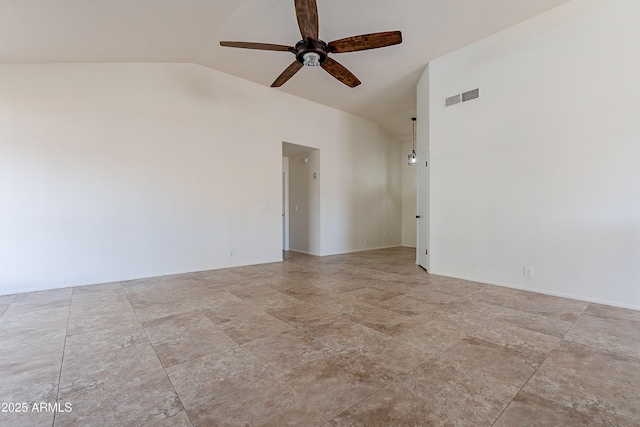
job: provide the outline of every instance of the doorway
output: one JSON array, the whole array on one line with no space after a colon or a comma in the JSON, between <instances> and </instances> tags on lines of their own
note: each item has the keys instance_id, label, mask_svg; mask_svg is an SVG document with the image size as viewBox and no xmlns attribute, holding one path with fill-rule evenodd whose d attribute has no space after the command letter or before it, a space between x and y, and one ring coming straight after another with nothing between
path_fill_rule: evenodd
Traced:
<instances>
[{"instance_id":1,"label":"doorway","mask_svg":"<svg viewBox=\"0 0 640 427\"><path fill-rule=\"evenodd\" d=\"M282 251L289 251L289 235L288 212L289 185L288 176L288 158L283 156L282 188L282 231L283 229L282 238L283 236L282 245Z\"/></svg>"},{"instance_id":2,"label":"doorway","mask_svg":"<svg viewBox=\"0 0 640 427\"><path fill-rule=\"evenodd\" d=\"M320 151L314 148L283 142L283 248L290 251L316 255L321 255L320 244Z\"/></svg>"}]
</instances>

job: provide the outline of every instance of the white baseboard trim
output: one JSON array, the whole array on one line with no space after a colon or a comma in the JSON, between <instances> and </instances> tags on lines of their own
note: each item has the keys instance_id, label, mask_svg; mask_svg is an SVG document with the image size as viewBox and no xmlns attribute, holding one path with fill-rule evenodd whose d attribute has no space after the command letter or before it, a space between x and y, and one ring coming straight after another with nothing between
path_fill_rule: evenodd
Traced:
<instances>
[{"instance_id":1,"label":"white baseboard trim","mask_svg":"<svg viewBox=\"0 0 640 427\"><path fill-rule=\"evenodd\" d=\"M536 293L572 299L606 305L621 308L636 310L640 310L640 306L625 304L614 301L605 300L578 295L570 294L524 287L502 282L493 281L471 277L460 276L448 273L431 270L429 274L480 283Z\"/></svg>"},{"instance_id":2,"label":"white baseboard trim","mask_svg":"<svg viewBox=\"0 0 640 427\"><path fill-rule=\"evenodd\" d=\"M300 253L301 254L318 257L320 255L313 253L305 251L297 250L293 249L289 249L288 252Z\"/></svg>"},{"instance_id":3,"label":"white baseboard trim","mask_svg":"<svg viewBox=\"0 0 640 427\"><path fill-rule=\"evenodd\" d=\"M339 252L324 254L321 256L331 256L336 255L347 254L377 250L386 249L396 248L403 247L400 245L392 245L388 246L381 246L368 248L351 250L343 252Z\"/></svg>"},{"instance_id":4,"label":"white baseboard trim","mask_svg":"<svg viewBox=\"0 0 640 427\"><path fill-rule=\"evenodd\" d=\"M277 263L282 262L283 258L278 258L271 260L266 260L252 263L228 265L223 265L213 266L204 270L186 271L168 272L164 274L140 277L134 276L107 278L98 279L98 281L88 282L82 282L59 284L52 285L34 286L4 289L0 290L0 296L9 295L60 289L95 285L99 285L145 279L150 279L178 275L211 271L226 269L249 266Z\"/></svg>"}]
</instances>

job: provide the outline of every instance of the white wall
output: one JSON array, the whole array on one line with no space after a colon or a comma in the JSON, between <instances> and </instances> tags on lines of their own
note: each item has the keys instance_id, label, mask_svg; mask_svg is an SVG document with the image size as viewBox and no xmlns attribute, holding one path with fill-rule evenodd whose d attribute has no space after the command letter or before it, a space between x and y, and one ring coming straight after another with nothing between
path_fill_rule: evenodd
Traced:
<instances>
[{"instance_id":1,"label":"white wall","mask_svg":"<svg viewBox=\"0 0 640 427\"><path fill-rule=\"evenodd\" d=\"M429 101L431 272L633 308L640 309L640 83L640 57L637 53L640 42L640 2L633 0L576 0L430 63L428 74L428 92L423 89L418 96ZM479 86L480 99L443 109L444 98ZM523 266L534 266L534 278L523 277Z\"/></svg>"},{"instance_id":2,"label":"white wall","mask_svg":"<svg viewBox=\"0 0 640 427\"><path fill-rule=\"evenodd\" d=\"M279 104L282 109L278 114L282 120L283 141L319 149L321 158L319 176L320 198L320 231L321 255L326 255L401 245L401 193L402 189L401 164L401 146L382 128L368 120L298 98L289 97L291 102Z\"/></svg>"},{"instance_id":3,"label":"white wall","mask_svg":"<svg viewBox=\"0 0 640 427\"><path fill-rule=\"evenodd\" d=\"M400 229L400 215L385 209L380 200L400 199L400 172L387 168L388 152L395 143L376 123L192 64L2 64L0 72L0 294L73 285L104 282L281 260L281 192L282 140L318 147L323 153L322 213L323 231L321 252L328 253L360 249L355 243L363 232L387 235ZM378 210L363 228L351 228L352 215L370 204ZM368 175L380 167L380 173L365 186L358 172ZM351 195L357 189L368 196L353 201ZM309 137L309 128L328 130ZM235 250L235 257L228 257L229 249Z\"/></svg>"},{"instance_id":4,"label":"white wall","mask_svg":"<svg viewBox=\"0 0 640 427\"><path fill-rule=\"evenodd\" d=\"M416 247L416 221L415 217L417 212L416 207L416 166L409 166L407 161L402 162L402 246L411 247ZM402 144L402 153L405 159L410 154L413 147L413 142Z\"/></svg>"}]
</instances>

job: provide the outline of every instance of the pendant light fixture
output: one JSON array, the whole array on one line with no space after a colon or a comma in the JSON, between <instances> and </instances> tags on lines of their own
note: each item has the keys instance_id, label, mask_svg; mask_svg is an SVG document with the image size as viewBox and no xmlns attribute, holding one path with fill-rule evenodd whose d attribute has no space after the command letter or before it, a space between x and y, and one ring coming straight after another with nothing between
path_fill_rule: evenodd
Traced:
<instances>
[{"instance_id":1,"label":"pendant light fixture","mask_svg":"<svg viewBox=\"0 0 640 427\"><path fill-rule=\"evenodd\" d=\"M415 149L416 147L416 117L412 117L413 133L413 147L412 151L408 156L408 164L409 166L413 166L417 165L417 157Z\"/></svg>"}]
</instances>

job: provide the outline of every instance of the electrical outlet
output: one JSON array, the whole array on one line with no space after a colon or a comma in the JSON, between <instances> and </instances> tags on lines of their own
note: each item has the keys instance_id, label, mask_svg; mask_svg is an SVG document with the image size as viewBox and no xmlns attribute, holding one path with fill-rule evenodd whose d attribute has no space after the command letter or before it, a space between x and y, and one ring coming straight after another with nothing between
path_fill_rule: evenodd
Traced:
<instances>
[{"instance_id":1,"label":"electrical outlet","mask_svg":"<svg viewBox=\"0 0 640 427\"><path fill-rule=\"evenodd\" d=\"M229 250L229 257L234 257L235 255L235 250Z\"/></svg>"},{"instance_id":2,"label":"electrical outlet","mask_svg":"<svg viewBox=\"0 0 640 427\"><path fill-rule=\"evenodd\" d=\"M368 240L366 237L364 240L364 244L367 245L368 244Z\"/></svg>"},{"instance_id":3,"label":"electrical outlet","mask_svg":"<svg viewBox=\"0 0 640 427\"><path fill-rule=\"evenodd\" d=\"M524 276L526 277L533 278L534 276L534 272L533 267L527 266L525 266L524 269Z\"/></svg>"}]
</instances>

